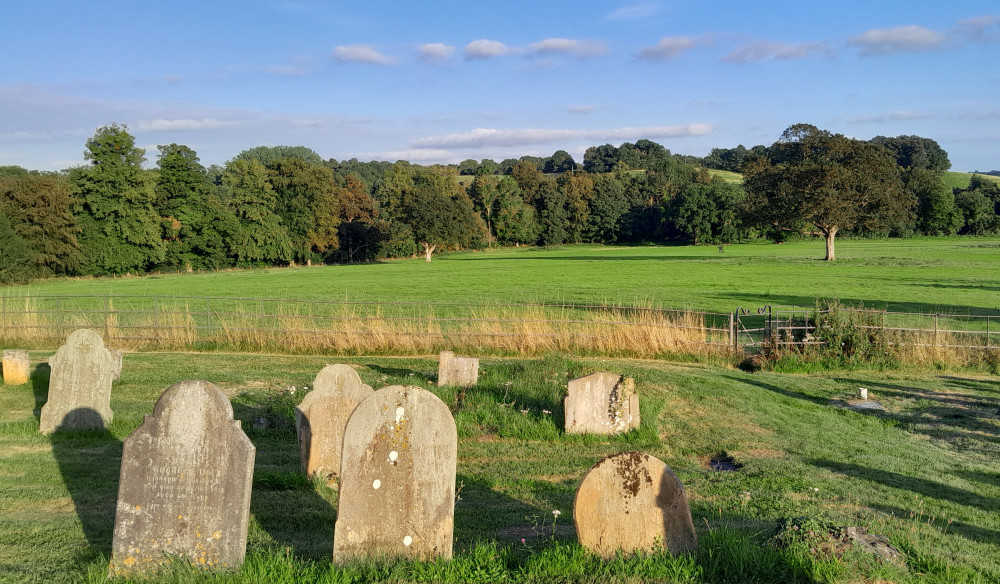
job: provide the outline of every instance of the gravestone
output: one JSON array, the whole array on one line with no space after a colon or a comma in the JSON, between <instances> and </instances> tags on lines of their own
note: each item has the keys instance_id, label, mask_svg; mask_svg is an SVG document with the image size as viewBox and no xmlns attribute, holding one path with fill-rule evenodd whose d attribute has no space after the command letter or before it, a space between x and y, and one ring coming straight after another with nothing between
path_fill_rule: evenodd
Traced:
<instances>
[{"instance_id":1,"label":"gravestone","mask_svg":"<svg viewBox=\"0 0 1000 584\"><path fill-rule=\"evenodd\" d=\"M475 386L478 381L479 362L477 358L461 357L456 357L452 351L442 351L439 356L438 386L449 386L470 387Z\"/></svg>"},{"instance_id":2,"label":"gravestone","mask_svg":"<svg viewBox=\"0 0 1000 584\"><path fill-rule=\"evenodd\" d=\"M371 387L364 384L356 371L348 365L337 364L324 367L316 377L312 389L295 410L297 432L300 448L303 471L308 475L317 475L331 483L340 475L341 454L344 431L351 414L359 403L374 393Z\"/></svg>"},{"instance_id":3,"label":"gravestone","mask_svg":"<svg viewBox=\"0 0 1000 584\"><path fill-rule=\"evenodd\" d=\"M30 373L30 364L28 351L24 350L4 350L2 354L2 374L5 385L20 385L28 382Z\"/></svg>"},{"instance_id":4,"label":"gravestone","mask_svg":"<svg viewBox=\"0 0 1000 584\"><path fill-rule=\"evenodd\" d=\"M638 397L634 390L634 381L630 378L624 378L619 375L606 372L600 372L569 381L569 391L564 403L566 433L574 433L613 434L626 432L640 425L640 417Z\"/></svg>"},{"instance_id":5,"label":"gravestone","mask_svg":"<svg viewBox=\"0 0 1000 584\"><path fill-rule=\"evenodd\" d=\"M104 342L96 332L83 329L71 333L65 344L48 360L50 367L50 377L47 403L41 408L40 431L47 434L58 430L77 429L95 429L106 428L112 421L113 413L110 407L110 397L113 378L113 360L110 351L104 347ZM77 415L85 411L90 415Z\"/></svg>"},{"instance_id":6,"label":"gravestone","mask_svg":"<svg viewBox=\"0 0 1000 584\"><path fill-rule=\"evenodd\" d=\"M153 412L124 442L109 574L120 575L153 571L169 556L183 557L197 566L209 568L240 566L245 555L255 448L234 419L231 403L219 387L205 381L189 380L172 385L158 399Z\"/></svg>"},{"instance_id":7,"label":"gravestone","mask_svg":"<svg viewBox=\"0 0 1000 584\"><path fill-rule=\"evenodd\" d=\"M610 558L617 552L651 551L663 545L674 555L697 550L697 538L684 488L672 471L660 460L647 454L636 452L627 452L609 456L600 461L586 473L576 493L574 504L574 520L580 544L604 558Z\"/></svg>"},{"instance_id":8,"label":"gravestone","mask_svg":"<svg viewBox=\"0 0 1000 584\"><path fill-rule=\"evenodd\" d=\"M417 386L389 386L376 392L357 407L348 422L344 436L338 509L334 539L333 560L339 562L369 557L398 557L410 559L452 558L457 445L456 427L448 406L432 393Z\"/></svg>"},{"instance_id":9,"label":"gravestone","mask_svg":"<svg viewBox=\"0 0 1000 584\"><path fill-rule=\"evenodd\" d=\"M121 351L114 349L109 349L112 357L112 375L114 380L119 380L120 378L123 366L123 354Z\"/></svg>"}]
</instances>

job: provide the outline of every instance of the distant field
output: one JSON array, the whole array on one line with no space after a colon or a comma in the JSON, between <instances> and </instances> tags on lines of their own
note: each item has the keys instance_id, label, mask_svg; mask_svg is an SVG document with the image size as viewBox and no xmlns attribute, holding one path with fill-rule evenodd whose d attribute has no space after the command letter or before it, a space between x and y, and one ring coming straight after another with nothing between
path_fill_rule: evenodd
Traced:
<instances>
[{"instance_id":1,"label":"distant field","mask_svg":"<svg viewBox=\"0 0 1000 584\"><path fill-rule=\"evenodd\" d=\"M716 246L606 246L586 245L545 248L527 247L444 254L427 264L421 259L394 260L376 264L284 268L95 279L53 279L24 286L0 288L3 295L112 295L214 296L287 299L319 299L388 302L545 303L598 303L637 304L728 313L740 306L781 305L812 306L817 299L838 299L845 303L909 312L1000 314L1000 238L951 237L896 240L843 240L837 242L837 262L823 262L823 241L813 238L779 245L761 243L728 245L721 254Z\"/></svg>"},{"instance_id":2,"label":"distant field","mask_svg":"<svg viewBox=\"0 0 1000 584\"><path fill-rule=\"evenodd\" d=\"M944 175L943 180L946 185L952 188L959 188L963 189L967 188L974 173L969 173L948 171ZM983 178L997 182L1000 182L1000 177L991 175L979 174Z\"/></svg>"},{"instance_id":3,"label":"distant field","mask_svg":"<svg viewBox=\"0 0 1000 584\"><path fill-rule=\"evenodd\" d=\"M714 169L708 169L709 174L713 177L719 177L729 183L742 184L743 179L742 174L734 172Z\"/></svg>"}]
</instances>

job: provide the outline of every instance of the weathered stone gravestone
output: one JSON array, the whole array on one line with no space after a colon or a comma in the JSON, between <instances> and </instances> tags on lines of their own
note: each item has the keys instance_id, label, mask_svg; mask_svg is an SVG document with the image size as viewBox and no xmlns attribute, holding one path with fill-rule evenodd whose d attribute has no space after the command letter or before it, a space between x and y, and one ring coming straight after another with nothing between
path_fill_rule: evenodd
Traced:
<instances>
[{"instance_id":1,"label":"weathered stone gravestone","mask_svg":"<svg viewBox=\"0 0 1000 584\"><path fill-rule=\"evenodd\" d=\"M224 393L210 382L191 380L174 384L159 397L153 412L124 442L110 567L109 574L122 575L155 570L168 556L181 556L202 567L235 567L242 563L245 555L255 448L234 419L232 406Z\"/></svg>"},{"instance_id":2,"label":"weathered stone gravestone","mask_svg":"<svg viewBox=\"0 0 1000 584\"><path fill-rule=\"evenodd\" d=\"M71 333L66 342L48 361L51 368L47 403L41 408L40 429L41 433L51 433L57 430L73 429L104 428L112 422L113 414L110 405L111 388L114 377L114 369L112 356L99 335L93 331L82 329ZM90 415L79 415L85 411Z\"/></svg>"},{"instance_id":3,"label":"weathered stone gravestone","mask_svg":"<svg viewBox=\"0 0 1000 584\"><path fill-rule=\"evenodd\" d=\"M588 471L577 490L574 503L574 521L580 544L602 557L609 558L620 552L651 551L663 545L674 555L697 550L697 538L684 488L672 471L660 460L647 454L636 452L626 452L606 457Z\"/></svg>"},{"instance_id":4,"label":"weathered stone gravestone","mask_svg":"<svg viewBox=\"0 0 1000 584\"><path fill-rule=\"evenodd\" d=\"M376 392L357 407L348 422L344 436L338 509L334 539L333 560L338 562L367 557L397 557L423 559L438 557L450 559L452 555L457 446L456 427L448 406L432 393L417 386L390 386Z\"/></svg>"},{"instance_id":5,"label":"weathered stone gravestone","mask_svg":"<svg viewBox=\"0 0 1000 584\"><path fill-rule=\"evenodd\" d=\"M565 421L565 432L572 433L614 434L626 432L640 425L640 415L638 397L634 390L634 380L606 372L599 372L569 381L569 391L564 401Z\"/></svg>"},{"instance_id":6,"label":"weathered stone gravestone","mask_svg":"<svg viewBox=\"0 0 1000 584\"><path fill-rule=\"evenodd\" d=\"M27 383L29 379L30 369L30 364L28 351L24 350L4 350L2 354L2 374L5 385L19 385Z\"/></svg>"},{"instance_id":7,"label":"weathered stone gravestone","mask_svg":"<svg viewBox=\"0 0 1000 584\"><path fill-rule=\"evenodd\" d=\"M364 384L356 371L346 364L326 365L315 378L313 388L296 409L296 426L300 448L303 471L308 475L317 475L331 483L339 476L344 430L353 411L359 404L374 393L371 387Z\"/></svg>"},{"instance_id":8,"label":"weathered stone gravestone","mask_svg":"<svg viewBox=\"0 0 1000 584\"><path fill-rule=\"evenodd\" d=\"M456 357L452 351L442 351L439 356L438 386L449 386L470 387L475 386L478 381L479 362L477 358L461 357Z\"/></svg>"},{"instance_id":9,"label":"weathered stone gravestone","mask_svg":"<svg viewBox=\"0 0 1000 584\"><path fill-rule=\"evenodd\" d=\"M114 349L109 349L112 357L112 373L113 379L117 381L120 378L123 366L123 354L121 351Z\"/></svg>"}]
</instances>

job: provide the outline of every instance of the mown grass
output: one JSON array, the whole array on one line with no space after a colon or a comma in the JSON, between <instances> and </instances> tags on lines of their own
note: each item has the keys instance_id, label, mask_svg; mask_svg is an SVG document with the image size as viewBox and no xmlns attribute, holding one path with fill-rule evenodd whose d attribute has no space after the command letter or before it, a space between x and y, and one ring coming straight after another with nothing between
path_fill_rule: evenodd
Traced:
<instances>
[{"instance_id":1,"label":"mown grass","mask_svg":"<svg viewBox=\"0 0 1000 584\"><path fill-rule=\"evenodd\" d=\"M373 265L340 265L116 278L45 280L26 286L0 288L4 295L110 295L210 296L391 302L560 303L639 305L728 313L740 306L782 305L813 306L817 299L838 299L844 304L909 312L1000 314L1000 238L951 237L896 240L837 239L837 262L823 262L824 246L820 239L807 239L776 245L763 243L726 245L722 254L716 246L567 246L551 248L512 248L444 254L429 264L420 259L390 261Z\"/></svg>"},{"instance_id":2,"label":"mown grass","mask_svg":"<svg viewBox=\"0 0 1000 584\"><path fill-rule=\"evenodd\" d=\"M964 189L968 188L971 179L974 175L974 173L957 172L953 171L946 171L942 177L945 185L951 188L957 188ZM1000 182L1000 176L990 175L978 174L975 176L979 176L989 180Z\"/></svg>"},{"instance_id":3,"label":"mown grass","mask_svg":"<svg viewBox=\"0 0 1000 584\"><path fill-rule=\"evenodd\" d=\"M483 359L480 383L463 393L433 386L437 361L426 358L357 358L345 361L356 365L363 380L374 387L407 382L431 389L453 408L460 433L454 562L376 562L334 568L330 562L337 493L300 476L292 410L329 357L283 355L130 353L111 399L116 418L108 433L71 433L49 439L37 433L37 414L45 398L48 372L44 366L35 369L30 386L0 387L0 582L103 582L110 548L122 441L149 414L158 395L177 380L199 378L218 384L232 398L236 415L257 447L247 564L238 572L208 575L180 565L161 582L876 582L993 582L1000 579L1000 482L995 462L1000 456L1000 383L996 378L966 374L867 372L802 374L746 373L724 367L668 364L653 361L584 359L558 355L537 359ZM604 455L640 449L661 458L677 473L687 490L702 545L697 554L674 559L666 554L599 560L578 547L572 525L572 499L582 474ZM567 379L604 368L635 377L644 424L628 435L610 438L563 435L561 403ZM888 537L904 554L900 565L878 560L851 547L830 548L820 530L806 537L781 526L804 525L803 516L831 529L857 525ZM886 413L861 413L837 407L861 386L886 407ZM711 471L708 460L727 455L741 468L734 472ZM39 364L50 352L31 352L32 361ZM263 417L268 427L255 431L250 425Z\"/></svg>"}]
</instances>

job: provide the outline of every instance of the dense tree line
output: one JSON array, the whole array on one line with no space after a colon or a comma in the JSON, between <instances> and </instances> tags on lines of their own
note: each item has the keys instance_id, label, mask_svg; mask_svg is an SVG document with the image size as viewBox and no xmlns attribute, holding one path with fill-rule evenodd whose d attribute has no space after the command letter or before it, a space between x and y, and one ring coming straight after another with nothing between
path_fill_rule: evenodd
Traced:
<instances>
[{"instance_id":1,"label":"dense tree line","mask_svg":"<svg viewBox=\"0 0 1000 584\"><path fill-rule=\"evenodd\" d=\"M454 165L324 160L307 147L257 147L239 153L224 165L204 168L194 150L179 144L160 145L155 168L144 169L145 153L124 126L113 124L98 129L85 145L87 165L55 173L0 166L0 283L57 275L93 275L362 261L421 254L430 262L434 251L500 245L553 245L582 242L617 243L681 241L718 244L763 237L776 241L815 231L827 239L828 259L833 259L835 235L987 234L1000 232L1000 183L976 175L965 189L946 188L941 175L950 165L946 152L932 140L912 135L859 141L803 124L790 127L774 145L717 149L703 159L675 155L650 140L588 148L580 166L563 150L547 158L526 156L519 159L467 161ZM705 167L744 172L743 186L711 176Z\"/></svg>"}]
</instances>

